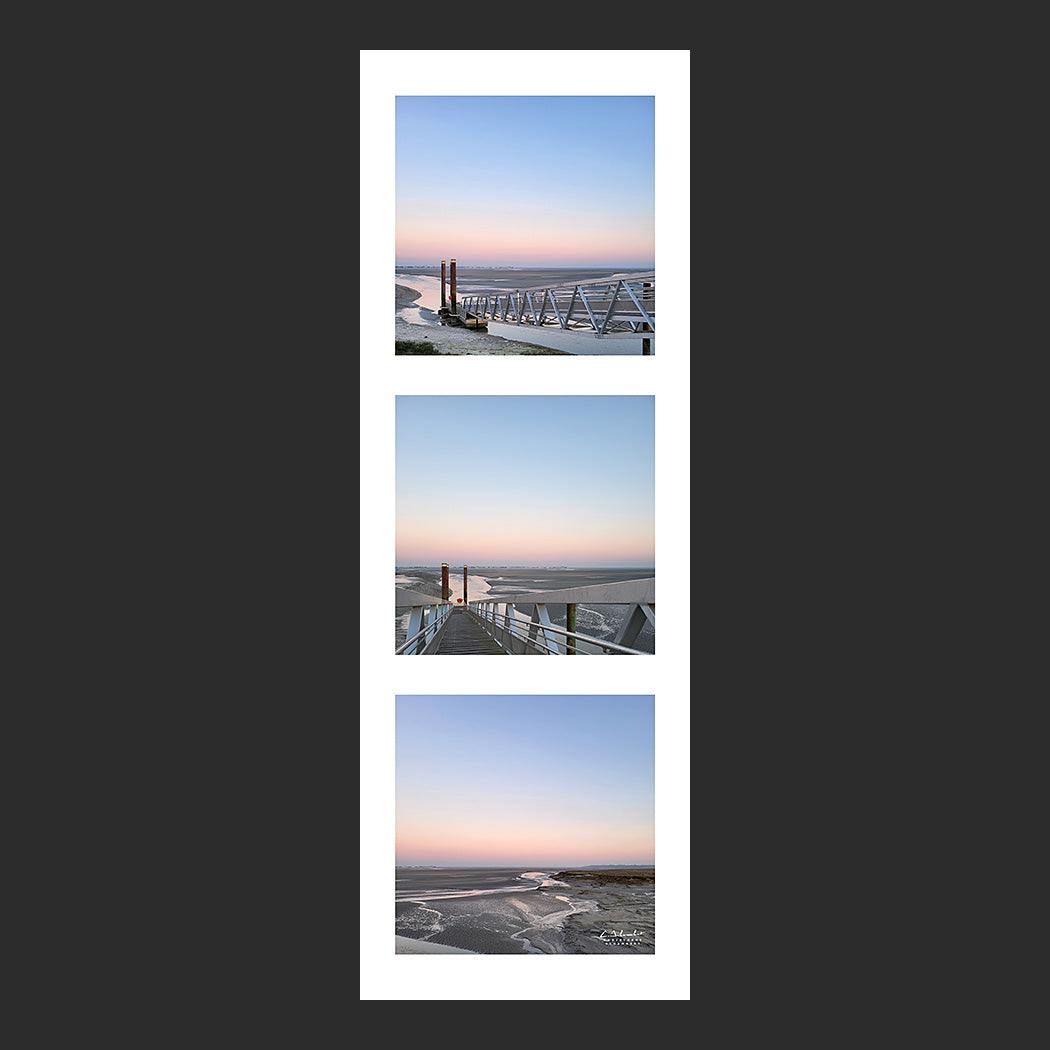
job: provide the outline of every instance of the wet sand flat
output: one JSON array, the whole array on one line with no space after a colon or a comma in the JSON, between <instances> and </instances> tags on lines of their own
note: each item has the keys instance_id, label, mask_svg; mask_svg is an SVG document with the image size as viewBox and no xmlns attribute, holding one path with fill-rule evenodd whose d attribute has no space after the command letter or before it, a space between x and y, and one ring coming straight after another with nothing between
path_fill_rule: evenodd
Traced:
<instances>
[{"instance_id":1,"label":"wet sand flat","mask_svg":"<svg viewBox=\"0 0 1050 1050\"><path fill-rule=\"evenodd\" d=\"M435 875L447 885L447 892L432 898L424 888L430 875L406 874L398 879L403 897L395 902L396 953L441 953L450 949L481 954L655 954L655 872L651 869L631 869L624 874L600 870L570 871L553 874L542 887L525 890L484 890L486 884L473 869ZM502 873L495 873L486 885L497 885ZM419 896L414 891L413 880L418 879ZM483 887L472 896L470 886Z\"/></svg>"},{"instance_id":2,"label":"wet sand flat","mask_svg":"<svg viewBox=\"0 0 1050 1050\"><path fill-rule=\"evenodd\" d=\"M417 904L398 904L398 939L396 953L441 953L449 950L482 954L593 954L626 955L655 953L655 886L602 885L576 879L570 889L536 891L522 896L507 895L487 900L478 898Z\"/></svg>"},{"instance_id":3,"label":"wet sand flat","mask_svg":"<svg viewBox=\"0 0 1050 1050\"><path fill-rule=\"evenodd\" d=\"M630 870L625 877L606 871L556 873L553 877L566 882L572 887L570 894L573 899L594 904L594 910L581 911L567 918L563 931L565 950L576 954L655 954L655 880L653 868L646 873Z\"/></svg>"},{"instance_id":4,"label":"wet sand flat","mask_svg":"<svg viewBox=\"0 0 1050 1050\"><path fill-rule=\"evenodd\" d=\"M436 944L426 941L395 935L395 954L477 954L466 950L445 945Z\"/></svg>"}]
</instances>

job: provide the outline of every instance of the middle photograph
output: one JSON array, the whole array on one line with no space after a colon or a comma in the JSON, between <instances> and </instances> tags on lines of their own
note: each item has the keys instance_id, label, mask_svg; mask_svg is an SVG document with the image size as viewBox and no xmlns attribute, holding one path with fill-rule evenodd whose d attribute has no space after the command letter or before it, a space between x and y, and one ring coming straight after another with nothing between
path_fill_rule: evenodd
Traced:
<instances>
[{"instance_id":1,"label":"middle photograph","mask_svg":"<svg viewBox=\"0 0 1050 1050\"><path fill-rule=\"evenodd\" d=\"M644 395L398 395L395 401L395 654L404 655L655 655L655 396Z\"/></svg>"}]
</instances>

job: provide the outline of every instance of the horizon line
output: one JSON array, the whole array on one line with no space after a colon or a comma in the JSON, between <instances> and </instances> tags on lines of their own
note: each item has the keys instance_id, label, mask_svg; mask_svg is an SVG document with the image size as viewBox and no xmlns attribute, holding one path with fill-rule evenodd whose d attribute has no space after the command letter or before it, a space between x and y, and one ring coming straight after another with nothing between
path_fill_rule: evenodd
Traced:
<instances>
[{"instance_id":1,"label":"horizon line","mask_svg":"<svg viewBox=\"0 0 1050 1050\"><path fill-rule=\"evenodd\" d=\"M533 565L513 564L509 563L467 564L453 561L449 562L407 562L395 564L395 571L406 569L439 569L446 564L457 571L463 567L475 571L491 569L558 571L582 572L603 570L614 571L638 571L651 572L655 577L655 567L640 565L591 565L585 566Z\"/></svg>"},{"instance_id":2,"label":"horizon line","mask_svg":"<svg viewBox=\"0 0 1050 1050\"><path fill-rule=\"evenodd\" d=\"M608 269L612 270L621 269L655 269L655 263L542 263L520 264L506 264L475 262L462 263L457 259L457 269L461 266L471 266L488 269ZM395 266L430 267L438 268L441 264L440 260L436 263L412 261L395 261Z\"/></svg>"},{"instance_id":3,"label":"horizon line","mask_svg":"<svg viewBox=\"0 0 1050 1050\"><path fill-rule=\"evenodd\" d=\"M455 864L437 864L419 863L413 864L395 863L395 868L476 868L483 869L488 868L497 869L525 867L548 868L584 868L607 867L655 867L655 861L650 862L569 864L565 863L558 864L533 862L526 863L488 864L468 863L464 862Z\"/></svg>"}]
</instances>

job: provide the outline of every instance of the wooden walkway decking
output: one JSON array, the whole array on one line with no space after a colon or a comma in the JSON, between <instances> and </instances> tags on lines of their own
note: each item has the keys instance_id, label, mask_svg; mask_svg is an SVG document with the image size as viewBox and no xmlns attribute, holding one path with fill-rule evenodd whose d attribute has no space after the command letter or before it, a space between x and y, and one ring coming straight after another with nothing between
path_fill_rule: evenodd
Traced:
<instances>
[{"instance_id":1,"label":"wooden walkway decking","mask_svg":"<svg viewBox=\"0 0 1050 1050\"><path fill-rule=\"evenodd\" d=\"M506 651L489 635L465 608L456 608L452 612L440 640L436 655L453 655L476 654L509 655Z\"/></svg>"}]
</instances>

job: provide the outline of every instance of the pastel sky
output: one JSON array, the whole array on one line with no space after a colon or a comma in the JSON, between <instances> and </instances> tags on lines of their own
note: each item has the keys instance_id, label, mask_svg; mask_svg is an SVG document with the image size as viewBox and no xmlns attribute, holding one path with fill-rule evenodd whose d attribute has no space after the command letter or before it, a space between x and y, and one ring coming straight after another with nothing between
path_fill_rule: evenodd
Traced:
<instances>
[{"instance_id":1,"label":"pastel sky","mask_svg":"<svg viewBox=\"0 0 1050 1050\"><path fill-rule=\"evenodd\" d=\"M459 866L654 864L655 712L653 695L522 695L397 695L395 702L395 753L396 863Z\"/></svg>"},{"instance_id":2,"label":"pastel sky","mask_svg":"<svg viewBox=\"0 0 1050 1050\"><path fill-rule=\"evenodd\" d=\"M454 257L460 266L583 266L650 268L655 266L655 100L653 96L397 96L395 110L395 264L427 264Z\"/></svg>"},{"instance_id":3,"label":"pastel sky","mask_svg":"<svg viewBox=\"0 0 1050 1050\"><path fill-rule=\"evenodd\" d=\"M655 567L655 397L647 395L399 395L395 407L395 562L396 566L455 564L590 567Z\"/></svg>"}]
</instances>

